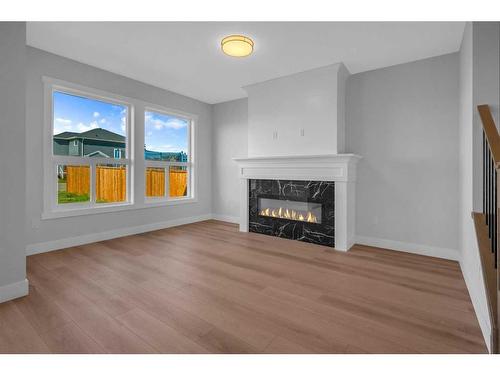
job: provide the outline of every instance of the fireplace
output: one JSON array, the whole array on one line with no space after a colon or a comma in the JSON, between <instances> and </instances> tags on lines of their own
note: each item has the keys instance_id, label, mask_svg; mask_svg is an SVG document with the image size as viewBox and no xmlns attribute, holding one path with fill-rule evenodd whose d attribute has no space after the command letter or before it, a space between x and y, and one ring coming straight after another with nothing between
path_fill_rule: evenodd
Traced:
<instances>
[{"instance_id":1,"label":"fireplace","mask_svg":"<svg viewBox=\"0 0 500 375\"><path fill-rule=\"evenodd\" d=\"M253 232L319 244L334 247L335 243L334 234L335 223L334 216L335 186L333 181L270 180L262 179L250 179L249 184L249 230Z\"/></svg>"},{"instance_id":2,"label":"fireplace","mask_svg":"<svg viewBox=\"0 0 500 375\"><path fill-rule=\"evenodd\" d=\"M244 232L248 231L329 246L335 250L346 251L354 244L355 232L355 194L356 166L361 156L350 154L332 154L326 155L279 156L236 158L240 180L240 204L239 229Z\"/></svg>"}]
</instances>

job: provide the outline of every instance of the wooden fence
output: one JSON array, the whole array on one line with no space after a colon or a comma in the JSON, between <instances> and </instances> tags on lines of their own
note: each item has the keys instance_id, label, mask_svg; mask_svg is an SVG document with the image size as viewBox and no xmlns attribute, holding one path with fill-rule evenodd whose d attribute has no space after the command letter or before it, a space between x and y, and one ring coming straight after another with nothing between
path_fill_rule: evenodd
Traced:
<instances>
[{"instance_id":1,"label":"wooden fence","mask_svg":"<svg viewBox=\"0 0 500 375\"><path fill-rule=\"evenodd\" d=\"M146 170L146 197L161 197L165 195L165 168L160 168L148 167ZM187 195L187 171L183 170L171 169L169 172L169 197L181 197Z\"/></svg>"},{"instance_id":2,"label":"wooden fence","mask_svg":"<svg viewBox=\"0 0 500 375\"><path fill-rule=\"evenodd\" d=\"M187 195L187 171L185 170L170 169L169 174L169 183L170 181L169 191L170 197L181 197Z\"/></svg>"},{"instance_id":3,"label":"wooden fence","mask_svg":"<svg viewBox=\"0 0 500 375\"><path fill-rule=\"evenodd\" d=\"M89 194L90 182L90 166L66 166L66 172L67 184L66 191L70 193L79 194L77 195Z\"/></svg>"},{"instance_id":4,"label":"wooden fence","mask_svg":"<svg viewBox=\"0 0 500 375\"><path fill-rule=\"evenodd\" d=\"M96 202L122 202L126 200L126 166L109 167L105 166L96 166Z\"/></svg>"},{"instance_id":5,"label":"wooden fence","mask_svg":"<svg viewBox=\"0 0 500 375\"><path fill-rule=\"evenodd\" d=\"M148 167L146 170L146 197L161 197L165 195L165 168L152 168Z\"/></svg>"},{"instance_id":6,"label":"wooden fence","mask_svg":"<svg viewBox=\"0 0 500 375\"><path fill-rule=\"evenodd\" d=\"M96 202L121 202L126 200L126 166L118 167L96 166ZM90 194L90 168L87 166L66 166L67 187L66 188L67 192L80 195L85 194ZM165 195L165 169L161 168L146 168L146 197L157 197ZM169 191L170 197L179 197L187 195L187 171L183 170L171 169L169 172Z\"/></svg>"}]
</instances>

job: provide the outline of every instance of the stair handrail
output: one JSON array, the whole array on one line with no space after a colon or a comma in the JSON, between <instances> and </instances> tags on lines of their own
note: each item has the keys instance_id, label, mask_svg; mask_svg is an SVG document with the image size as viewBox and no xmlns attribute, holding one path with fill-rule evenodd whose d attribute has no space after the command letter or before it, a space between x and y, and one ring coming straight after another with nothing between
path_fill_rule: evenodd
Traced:
<instances>
[{"instance_id":1,"label":"stair handrail","mask_svg":"<svg viewBox=\"0 0 500 375\"><path fill-rule=\"evenodd\" d=\"M493 159L495 164L495 169L500 169L500 135L495 124L489 105L485 104L486 105L478 105L477 107L481 120L482 127Z\"/></svg>"},{"instance_id":2,"label":"stair handrail","mask_svg":"<svg viewBox=\"0 0 500 375\"><path fill-rule=\"evenodd\" d=\"M472 215L476 232L484 284L488 301L488 311L492 330L490 342L491 353L500 353L499 344L499 333L500 312L498 308L500 304L500 257L498 253L500 233L499 213L500 185L500 135L494 121L489 105L485 104L477 106L483 130L483 213L473 212Z\"/></svg>"}]
</instances>

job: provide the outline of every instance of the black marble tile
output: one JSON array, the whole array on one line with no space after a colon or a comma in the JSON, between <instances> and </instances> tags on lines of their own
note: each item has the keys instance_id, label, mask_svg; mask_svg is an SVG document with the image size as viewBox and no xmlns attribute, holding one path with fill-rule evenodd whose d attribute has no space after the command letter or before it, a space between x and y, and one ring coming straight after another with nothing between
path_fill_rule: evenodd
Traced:
<instances>
[{"instance_id":1,"label":"black marble tile","mask_svg":"<svg viewBox=\"0 0 500 375\"><path fill-rule=\"evenodd\" d=\"M334 182L316 181L274 180L249 180L249 231L258 233L334 247L335 243L334 223L335 217L334 196ZM313 223L263 216L259 215L259 209L258 204L259 198L269 198L283 200L320 203L322 208L321 215L321 223Z\"/></svg>"}]
</instances>

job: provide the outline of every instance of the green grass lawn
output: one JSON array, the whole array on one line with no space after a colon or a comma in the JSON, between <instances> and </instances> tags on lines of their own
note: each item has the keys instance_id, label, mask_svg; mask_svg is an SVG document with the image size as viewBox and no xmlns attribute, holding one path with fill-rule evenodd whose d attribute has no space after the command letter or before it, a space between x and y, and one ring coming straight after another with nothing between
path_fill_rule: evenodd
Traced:
<instances>
[{"instance_id":1,"label":"green grass lawn","mask_svg":"<svg viewBox=\"0 0 500 375\"><path fill-rule=\"evenodd\" d=\"M83 202L87 202L90 200L88 194L79 195L74 193L70 193L65 191L59 191L58 194L58 203L61 204L68 203Z\"/></svg>"}]
</instances>

